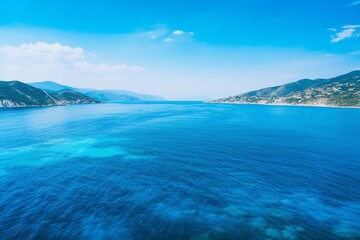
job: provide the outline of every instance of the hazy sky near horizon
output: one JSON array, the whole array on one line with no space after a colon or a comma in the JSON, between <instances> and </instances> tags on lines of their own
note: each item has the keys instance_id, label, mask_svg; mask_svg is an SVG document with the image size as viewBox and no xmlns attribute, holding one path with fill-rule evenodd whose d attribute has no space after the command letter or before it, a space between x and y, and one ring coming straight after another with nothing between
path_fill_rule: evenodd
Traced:
<instances>
[{"instance_id":1,"label":"hazy sky near horizon","mask_svg":"<svg viewBox=\"0 0 360 240\"><path fill-rule=\"evenodd\" d=\"M34 82L48 80L77 87L104 89L124 89L144 93L159 95L169 99L182 99L202 97L216 98L237 94L251 90L285 83L304 78L322 78L335 76L360 68L360 1L354 0L268 0L208 1L202 0L184 1L146 0L118 1L112 0L92 1L0 0L0 80L16 79L25 82Z\"/></svg>"}]
</instances>

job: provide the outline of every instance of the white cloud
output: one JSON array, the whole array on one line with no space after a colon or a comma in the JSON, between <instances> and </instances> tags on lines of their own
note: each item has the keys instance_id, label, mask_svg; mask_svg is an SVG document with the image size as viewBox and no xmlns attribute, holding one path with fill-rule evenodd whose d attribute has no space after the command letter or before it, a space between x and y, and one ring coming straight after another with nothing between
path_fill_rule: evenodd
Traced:
<instances>
[{"instance_id":1,"label":"white cloud","mask_svg":"<svg viewBox=\"0 0 360 240\"><path fill-rule=\"evenodd\" d=\"M165 39L163 40L166 42L173 42L177 40L178 39L179 39L184 36L192 36L196 33L192 32L186 32L182 30L176 30L172 32L170 36L169 36Z\"/></svg>"},{"instance_id":2,"label":"white cloud","mask_svg":"<svg viewBox=\"0 0 360 240\"><path fill-rule=\"evenodd\" d=\"M77 47L73 48L59 44L59 43L50 44L43 42L38 42L34 43L25 43L17 47L7 45L0 48L0 52L11 58L35 58L45 60L52 60L73 61L84 58L86 52L81 48Z\"/></svg>"},{"instance_id":3,"label":"white cloud","mask_svg":"<svg viewBox=\"0 0 360 240\"><path fill-rule=\"evenodd\" d=\"M360 3L360 1L356 1L350 4L350 6L352 6L359 5Z\"/></svg>"},{"instance_id":4,"label":"white cloud","mask_svg":"<svg viewBox=\"0 0 360 240\"><path fill-rule=\"evenodd\" d=\"M346 29L340 32L337 32L335 36L332 38L331 42L334 43L339 42L345 39L350 38L351 38L356 30L354 29Z\"/></svg>"},{"instance_id":5,"label":"white cloud","mask_svg":"<svg viewBox=\"0 0 360 240\"><path fill-rule=\"evenodd\" d=\"M62 67L69 67L81 70L81 71L96 72L102 73L118 71L129 71L140 70L143 68L136 66L130 66L122 64L120 65L111 65L104 63L98 64L88 63L87 56L94 57L92 53L87 54L84 49L77 47L71 47L55 43L51 44L44 42L38 42L34 43L25 43L17 47L8 45L0 47L0 51L9 61L11 60L15 65L17 62L20 68L23 63L37 65L42 64L44 68L57 66Z\"/></svg>"},{"instance_id":6,"label":"white cloud","mask_svg":"<svg viewBox=\"0 0 360 240\"><path fill-rule=\"evenodd\" d=\"M163 37L169 33L169 31L166 26L162 25L158 25L153 29L148 31L140 32L134 34L130 34L127 36L133 36L148 39L154 40Z\"/></svg>"},{"instance_id":7,"label":"white cloud","mask_svg":"<svg viewBox=\"0 0 360 240\"><path fill-rule=\"evenodd\" d=\"M185 32L181 30L177 30L172 32L174 33L172 34L177 35L183 35Z\"/></svg>"},{"instance_id":8,"label":"white cloud","mask_svg":"<svg viewBox=\"0 0 360 240\"><path fill-rule=\"evenodd\" d=\"M360 25L344 25L340 31L336 31L338 30L334 28L329 28L330 31L334 32L334 35L331 36L331 41L332 43L336 43L346 39L360 37L360 35L358 32L358 28L360 28Z\"/></svg>"},{"instance_id":9,"label":"white cloud","mask_svg":"<svg viewBox=\"0 0 360 240\"><path fill-rule=\"evenodd\" d=\"M353 29L360 28L360 25L346 25L341 28L348 29Z\"/></svg>"},{"instance_id":10,"label":"white cloud","mask_svg":"<svg viewBox=\"0 0 360 240\"><path fill-rule=\"evenodd\" d=\"M172 34L177 36L186 35L194 35L194 32L186 32L182 30L176 30L172 32Z\"/></svg>"},{"instance_id":11,"label":"white cloud","mask_svg":"<svg viewBox=\"0 0 360 240\"><path fill-rule=\"evenodd\" d=\"M173 38L167 38L163 41L168 42L174 42L176 40Z\"/></svg>"},{"instance_id":12,"label":"white cloud","mask_svg":"<svg viewBox=\"0 0 360 240\"><path fill-rule=\"evenodd\" d=\"M147 31L139 32L134 34L128 35L133 37L142 39L146 39L154 41L154 40L168 42L173 42L179 39L195 35L195 33L193 32L187 32L179 29L175 30L169 30L169 28L165 25L156 25L154 29Z\"/></svg>"},{"instance_id":13,"label":"white cloud","mask_svg":"<svg viewBox=\"0 0 360 240\"><path fill-rule=\"evenodd\" d=\"M115 79L124 74L145 70L141 67L122 64L96 63L96 55L86 52L83 48L66 46L58 43L35 42L37 43L25 43L18 46L13 46L7 45L0 48L0 59L2 63L0 67L0 78L5 79L16 79L22 81L39 81L47 79L54 80L61 80L65 78L70 79L87 79L92 73L93 78L106 79Z\"/></svg>"},{"instance_id":14,"label":"white cloud","mask_svg":"<svg viewBox=\"0 0 360 240\"><path fill-rule=\"evenodd\" d=\"M83 61L81 62L76 62L75 65L76 69L86 72L103 73L115 72L128 71L138 71L145 70L141 67L137 66L132 66L121 64L123 65L110 65L105 63L97 64L93 64L86 62L88 61Z\"/></svg>"}]
</instances>

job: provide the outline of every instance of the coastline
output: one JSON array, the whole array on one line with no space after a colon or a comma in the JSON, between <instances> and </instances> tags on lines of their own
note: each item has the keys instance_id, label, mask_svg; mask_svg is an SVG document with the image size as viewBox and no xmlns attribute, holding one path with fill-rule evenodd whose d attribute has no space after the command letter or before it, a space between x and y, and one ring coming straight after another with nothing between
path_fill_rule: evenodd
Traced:
<instances>
[{"instance_id":1,"label":"coastline","mask_svg":"<svg viewBox=\"0 0 360 240\"><path fill-rule=\"evenodd\" d=\"M0 110L9 109L26 109L45 108L60 107L76 105L88 105L101 104L105 104L105 102L94 103L90 103L90 102L88 103L70 103L58 105L37 105L19 106L8 106L0 105Z\"/></svg>"},{"instance_id":2,"label":"coastline","mask_svg":"<svg viewBox=\"0 0 360 240\"><path fill-rule=\"evenodd\" d=\"M302 104L294 104L276 103L255 103L237 102L214 102L208 101L210 102L205 102L203 103L218 104L224 104L243 105L259 105L278 106L282 106L301 107L310 107L329 108L334 108L351 109L360 109L360 107L354 106L340 106L324 105L320 105Z\"/></svg>"}]
</instances>

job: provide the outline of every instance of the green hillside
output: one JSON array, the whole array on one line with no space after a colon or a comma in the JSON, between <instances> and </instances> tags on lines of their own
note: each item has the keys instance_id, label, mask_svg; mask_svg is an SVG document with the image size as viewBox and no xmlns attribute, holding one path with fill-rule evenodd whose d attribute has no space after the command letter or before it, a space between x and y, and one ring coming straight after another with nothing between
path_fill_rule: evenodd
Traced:
<instances>
[{"instance_id":1,"label":"green hillside","mask_svg":"<svg viewBox=\"0 0 360 240\"><path fill-rule=\"evenodd\" d=\"M211 101L211 102L224 103L273 104L305 105L331 106L346 107L360 107L360 71L355 71L334 78L326 79L320 79L312 80L306 79L284 85L262 89L230 97Z\"/></svg>"},{"instance_id":2,"label":"green hillside","mask_svg":"<svg viewBox=\"0 0 360 240\"><path fill-rule=\"evenodd\" d=\"M100 102L81 93L71 90L64 90L56 92L48 92L18 81L0 81L0 107L35 107L54 106L58 106L70 104L91 103L98 103Z\"/></svg>"}]
</instances>

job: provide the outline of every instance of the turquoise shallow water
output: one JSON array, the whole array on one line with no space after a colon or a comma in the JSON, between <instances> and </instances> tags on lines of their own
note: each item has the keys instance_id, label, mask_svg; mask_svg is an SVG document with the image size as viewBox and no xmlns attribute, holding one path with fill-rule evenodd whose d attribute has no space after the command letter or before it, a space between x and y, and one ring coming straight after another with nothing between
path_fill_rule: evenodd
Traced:
<instances>
[{"instance_id":1,"label":"turquoise shallow water","mask_svg":"<svg viewBox=\"0 0 360 240\"><path fill-rule=\"evenodd\" d=\"M240 105L216 105L197 103L168 103L158 104L114 104L88 105L0 111L0 239L256 239L360 239L360 110L354 109Z\"/></svg>"}]
</instances>

